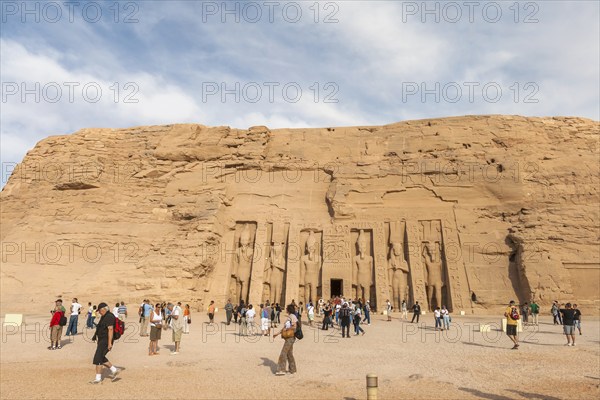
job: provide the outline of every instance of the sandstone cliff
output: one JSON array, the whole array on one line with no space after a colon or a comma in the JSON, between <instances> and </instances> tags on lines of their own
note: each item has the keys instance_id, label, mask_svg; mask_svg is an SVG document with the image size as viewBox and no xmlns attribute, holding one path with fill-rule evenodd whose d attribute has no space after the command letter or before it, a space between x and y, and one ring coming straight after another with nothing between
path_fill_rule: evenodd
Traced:
<instances>
[{"instance_id":1,"label":"sandstone cliff","mask_svg":"<svg viewBox=\"0 0 600 400\"><path fill-rule=\"evenodd\" d=\"M280 240L286 244L285 300L302 298L302 263L308 230L319 233L323 272L318 293L333 293L336 282L325 277L326 269L349 268L356 256L354 247L359 229L368 229L379 300L392 293L387 271L393 225L401 222L410 274L410 300L425 299L427 281L421 243L440 242L448 299L457 309L478 312L506 303L510 299L525 301L534 298L546 305L553 300L575 300L596 312L600 304L599 203L599 122L576 117L528 118L516 116L469 116L404 122L382 126L271 130L261 126L246 130L189 124L112 129L83 129L71 135L48 137L37 144L17 167L1 193L2 288L1 305L3 311L45 310L57 295L78 297L81 301L138 302L143 298L179 300L198 306L213 298L220 302L236 292L230 283L242 226L249 224L255 243L249 298L254 302L268 297L268 283L262 273L268 270L270 244ZM351 288L349 278L343 283L346 296Z\"/></svg>"}]
</instances>

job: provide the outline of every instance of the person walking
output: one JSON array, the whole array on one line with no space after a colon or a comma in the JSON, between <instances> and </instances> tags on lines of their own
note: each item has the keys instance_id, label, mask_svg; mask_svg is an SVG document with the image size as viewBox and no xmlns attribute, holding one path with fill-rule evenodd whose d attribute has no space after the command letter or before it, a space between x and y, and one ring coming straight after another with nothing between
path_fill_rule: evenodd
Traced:
<instances>
[{"instance_id":1,"label":"person walking","mask_svg":"<svg viewBox=\"0 0 600 400\"><path fill-rule=\"evenodd\" d=\"M70 307L70 316L66 334L65 336L77 335L78 316L79 316L82 305L78 303L77 298L73 298L72 303Z\"/></svg>"},{"instance_id":2,"label":"person walking","mask_svg":"<svg viewBox=\"0 0 600 400\"><path fill-rule=\"evenodd\" d=\"M237 304L239 305L234 306L233 315L235 325L236 324L238 324L238 319L240 312L241 308L240 310L241 305Z\"/></svg>"},{"instance_id":3,"label":"person walking","mask_svg":"<svg viewBox=\"0 0 600 400\"><path fill-rule=\"evenodd\" d=\"M269 336L269 313L270 315L269 309L268 302L267 305L263 304L260 304L261 309L260 310L261 320L260 318L261 324L261 332L263 336Z\"/></svg>"},{"instance_id":4,"label":"person walking","mask_svg":"<svg viewBox=\"0 0 600 400\"><path fill-rule=\"evenodd\" d=\"M413 316L411 322L412 323L414 323L416 317L416 322L419 323L419 319L421 314L421 306L420 306L418 301L412 306Z\"/></svg>"},{"instance_id":5,"label":"person walking","mask_svg":"<svg viewBox=\"0 0 600 400\"><path fill-rule=\"evenodd\" d=\"M119 306L118 307L118 317L121 321L125 322L126 319L128 315L127 311L127 307L124 302L125 301L121 301Z\"/></svg>"},{"instance_id":6,"label":"person walking","mask_svg":"<svg viewBox=\"0 0 600 400\"><path fill-rule=\"evenodd\" d=\"M275 327L277 327L281 322L280 323L280 318L282 311L282 309L279 303L276 303L275 312L275 321L276 319Z\"/></svg>"},{"instance_id":7,"label":"person walking","mask_svg":"<svg viewBox=\"0 0 600 400\"><path fill-rule=\"evenodd\" d=\"M441 311L439 307L436 307L434 310L435 328L435 330L438 330L438 328L442 330L443 330L441 320Z\"/></svg>"},{"instance_id":8,"label":"person walking","mask_svg":"<svg viewBox=\"0 0 600 400\"><path fill-rule=\"evenodd\" d=\"M240 326L240 336L246 336L248 332L247 318L246 317L247 313L247 309L243 301L242 301L238 307L239 320Z\"/></svg>"},{"instance_id":9,"label":"person walking","mask_svg":"<svg viewBox=\"0 0 600 400\"><path fill-rule=\"evenodd\" d=\"M530 312L532 319L532 324L537 325L538 325L538 317L540 309L538 304L533 300L531 300L530 305Z\"/></svg>"},{"instance_id":10,"label":"person walking","mask_svg":"<svg viewBox=\"0 0 600 400\"><path fill-rule=\"evenodd\" d=\"M392 320L392 315L391 317L392 311L392 305L391 303L388 298L388 300L386 300L386 306L387 322L393 321Z\"/></svg>"},{"instance_id":11,"label":"person walking","mask_svg":"<svg viewBox=\"0 0 600 400\"><path fill-rule=\"evenodd\" d=\"M561 316L560 311L559 313L560 307L558 301L555 300L551 308L551 312L553 316L553 321L554 325L561 324L562 324Z\"/></svg>"},{"instance_id":12,"label":"person walking","mask_svg":"<svg viewBox=\"0 0 600 400\"><path fill-rule=\"evenodd\" d=\"M231 302L231 299L229 299L228 298L227 303L224 308L226 313L226 325L230 325L233 314L234 307L233 306Z\"/></svg>"},{"instance_id":13,"label":"person walking","mask_svg":"<svg viewBox=\"0 0 600 400\"><path fill-rule=\"evenodd\" d=\"M255 309L254 309L252 304L249 304L246 313L246 321L247 329L249 329L252 335L255 333L254 320L256 313Z\"/></svg>"},{"instance_id":14,"label":"person walking","mask_svg":"<svg viewBox=\"0 0 600 400\"><path fill-rule=\"evenodd\" d=\"M172 331L172 339L174 343L174 350L169 354L174 355L178 355L180 351L180 344L182 336L184 324L183 319L183 312L179 302L177 306L169 303L167 307L171 310L171 319L170 324Z\"/></svg>"},{"instance_id":15,"label":"person walking","mask_svg":"<svg viewBox=\"0 0 600 400\"><path fill-rule=\"evenodd\" d=\"M332 322L331 321L332 310L329 304L330 303L327 303L324 308L323 312L324 318L323 316L322 326L321 330L328 330L329 326Z\"/></svg>"},{"instance_id":16,"label":"person walking","mask_svg":"<svg viewBox=\"0 0 600 400\"><path fill-rule=\"evenodd\" d=\"M443 305L441 310L441 314L443 325L443 329L448 330L449 330L450 326L450 317L449 312L445 305Z\"/></svg>"},{"instance_id":17,"label":"person walking","mask_svg":"<svg viewBox=\"0 0 600 400\"><path fill-rule=\"evenodd\" d=\"M520 316L518 308L515 304L515 301L511 300L504 314L507 319L506 334L511 340L514 344L513 349L515 350L519 348L517 329L518 320L520 319Z\"/></svg>"},{"instance_id":18,"label":"person walking","mask_svg":"<svg viewBox=\"0 0 600 400\"><path fill-rule=\"evenodd\" d=\"M339 315L342 305L341 307L341 303L337 302L335 306L335 320L339 327Z\"/></svg>"},{"instance_id":19,"label":"person walking","mask_svg":"<svg viewBox=\"0 0 600 400\"><path fill-rule=\"evenodd\" d=\"M577 304L573 304L573 308L575 313L574 316L574 326L578 329L579 333L579 335L582 335L581 328L581 311L577 308Z\"/></svg>"},{"instance_id":20,"label":"person walking","mask_svg":"<svg viewBox=\"0 0 600 400\"><path fill-rule=\"evenodd\" d=\"M527 302L525 302L521 307L521 312L523 324L525 325L529 324L529 318L528 320L529 310L529 306Z\"/></svg>"},{"instance_id":21,"label":"person walking","mask_svg":"<svg viewBox=\"0 0 600 400\"><path fill-rule=\"evenodd\" d=\"M55 308L51 311L52 315L50 323L51 337L51 345L47 348L50 350L62 349L61 342L61 338L63 326L61 324L61 320L66 319L64 309L62 305L62 299L55 300Z\"/></svg>"},{"instance_id":22,"label":"person walking","mask_svg":"<svg viewBox=\"0 0 600 400\"><path fill-rule=\"evenodd\" d=\"M407 320L408 318L407 312L408 313L407 309L407 305L406 300L402 300L401 306L402 318L403 320Z\"/></svg>"},{"instance_id":23,"label":"person walking","mask_svg":"<svg viewBox=\"0 0 600 400\"><path fill-rule=\"evenodd\" d=\"M559 309L559 311L562 315L563 330L567 340L566 346L575 346L575 311L572 307L571 303L569 302L565 304L565 309Z\"/></svg>"},{"instance_id":24,"label":"person walking","mask_svg":"<svg viewBox=\"0 0 600 400\"><path fill-rule=\"evenodd\" d=\"M189 304L186 304L183 310L183 333L185 334L189 334L189 326L191 323L191 313Z\"/></svg>"},{"instance_id":25,"label":"person walking","mask_svg":"<svg viewBox=\"0 0 600 400\"><path fill-rule=\"evenodd\" d=\"M294 305L288 304L286 308L287 317L282 330L274 335L274 337L281 335L285 341L279 357L276 375L280 376L284 375L288 372L291 374L297 373L297 369L293 352L293 347L295 340L295 333L298 322L298 320L295 314L296 310ZM290 368L286 372L286 362Z\"/></svg>"},{"instance_id":26,"label":"person walking","mask_svg":"<svg viewBox=\"0 0 600 400\"><path fill-rule=\"evenodd\" d=\"M366 321L368 325L371 325L371 320L370 315L371 311L370 302L371 301L367 300L364 306L364 318L362 322L364 322Z\"/></svg>"},{"instance_id":27,"label":"person walking","mask_svg":"<svg viewBox=\"0 0 600 400\"><path fill-rule=\"evenodd\" d=\"M364 336L365 332L360 326L361 321L362 317L361 310L360 306L357 306L354 313L353 320L355 335L359 336L359 332L361 332Z\"/></svg>"},{"instance_id":28,"label":"person walking","mask_svg":"<svg viewBox=\"0 0 600 400\"><path fill-rule=\"evenodd\" d=\"M343 339L345 337L350 338L349 332L350 318L350 310L347 303L345 303L341 306L340 310L339 315L341 321L342 335Z\"/></svg>"},{"instance_id":29,"label":"person walking","mask_svg":"<svg viewBox=\"0 0 600 400\"><path fill-rule=\"evenodd\" d=\"M209 324L209 325L214 323L215 305L215 303L212 299L208 308Z\"/></svg>"},{"instance_id":30,"label":"person walking","mask_svg":"<svg viewBox=\"0 0 600 400\"><path fill-rule=\"evenodd\" d=\"M91 384L100 384L102 381L102 372L104 366L109 369L111 373L110 377L114 382L121 371L111 363L106 357L109 351L111 351L113 346L113 331L115 323L115 316L110 312L107 304L102 302L97 306L101 317L92 340L97 342L97 347L93 359L93 363L95 366L96 376L94 380L90 381Z\"/></svg>"},{"instance_id":31,"label":"person walking","mask_svg":"<svg viewBox=\"0 0 600 400\"><path fill-rule=\"evenodd\" d=\"M315 317L315 308L312 302L309 302L307 306L307 314L309 325L311 328L313 326L313 322Z\"/></svg>"},{"instance_id":32,"label":"person walking","mask_svg":"<svg viewBox=\"0 0 600 400\"><path fill-rule=\"evenodd\" d=\"M151 317L152 310L153 308L151 304L149 299L145 299L141 305L140 316L140 337L144 337L148 336L148 328Z\"/></svg>"},{"instance_id":33,"label":"person walking","mask_svg":"<svg viewBox=\"0 0 600 400\"><path fill-rule=\"evenodd\" d=\"M163 323L163 316L161 307L160 303L156 303L156 304L149 317L150 333L149 337L150 341L149 348L149 356L158 355L159 353L158 342L161 338L162 329Z\"/></svg>"},{"instance_id":34,"label":"person walking","mask_svg":"<svg viewBox=\"0 0 600 400\"><path fill-rule=\"evenodd\" d=\"M94 307L93 307L91 302L88 302L88 308L86 322L86 328L88 329L92 329L94 326L94 320L93 315L94 311Z\"/></svg>"}]
</instances>

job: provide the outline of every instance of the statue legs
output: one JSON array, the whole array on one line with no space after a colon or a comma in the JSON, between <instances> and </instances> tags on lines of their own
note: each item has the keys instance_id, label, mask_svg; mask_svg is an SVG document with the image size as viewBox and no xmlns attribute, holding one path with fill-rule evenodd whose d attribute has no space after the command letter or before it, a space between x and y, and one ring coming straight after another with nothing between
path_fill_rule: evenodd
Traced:
<instances>
[{"instance_id":1,"label":"statue legs","mask_svg":"<svg viewBox=\"0 0 600 400\"><path fill-rule=\"evenodd\" d=\"M247 282L241 281L240 282L240 296L242 300L247 303L249 299L248 298L249 286Z\"/></svg>"},{"instance_id":2,"label":"statue legs","mask_svg":"<svg viewBox=\"0 0 600 400\"><path fill-rule=\"evenodd\" d=\"M399 299L401 295L402 292L399 286L400 285L394 284L392 288L393 289L392 294L393 296L392 303L395 309L399 309L400 303L399 304Z\"/></svg>"}]
</instances>

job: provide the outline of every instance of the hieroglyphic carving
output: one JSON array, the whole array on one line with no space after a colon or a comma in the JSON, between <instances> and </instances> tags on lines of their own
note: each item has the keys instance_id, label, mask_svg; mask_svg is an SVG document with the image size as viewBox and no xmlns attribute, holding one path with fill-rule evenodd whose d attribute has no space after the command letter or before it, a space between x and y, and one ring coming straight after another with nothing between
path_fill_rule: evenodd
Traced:
<instances>
[{"instance_id":1,"label":"hieroglyphic carving","mask_svg":"<svg viewBox=\"0 0 600 400\"><path fill-rule=\"evenodd\" d=\"M448 292L449 302L448 307L463 310L467 306L472 307L471 300L469 282L467 272L461 254L461 250L460 241L454 220L447 218L442 220L442 241L444 245L444 258L446 262Z\"/></svg>"},{"instance_id":2,"label":"hieroglyphic carving","mask_svg":"<svg viewBox=\"0 0 600 400\"><path fill-rule=\"evenodd\" d=\"M346 296L350 296L352 289L352 265L350 235L350 227L345 224L335 224L332 226L328 227L323 230L323 239L322 237L323 249L322 280L322 296L327 299L331 297L331 279L343 279L343 292Z\"/></svg>"}]
</instances>

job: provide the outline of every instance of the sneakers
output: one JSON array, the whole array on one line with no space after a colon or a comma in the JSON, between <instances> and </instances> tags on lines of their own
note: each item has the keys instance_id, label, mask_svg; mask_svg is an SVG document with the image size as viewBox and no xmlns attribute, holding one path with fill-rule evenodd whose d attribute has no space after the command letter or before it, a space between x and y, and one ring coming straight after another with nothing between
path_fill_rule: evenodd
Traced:
<instances>
[{"instance_id":1,"label":"sneakers","mask_svg":"<svg viewBox=\"0 0 600 400\"><path fill-rule=\"evenodd\" d=\"M278 371L274 374L277 376L281 376L286 375L286 372L282 371Z\"/></svg>"},{"instance_id":2,"label":"sneakers","mask_svg":"<svg viewBox=\"0 0 600 400\"><path fill-rule=\"evenodd\" d=\"M58 349L62 349L62 347L63 346L59 345L55 348Z\"/></svg>"},{"instance_id":3,"label":"sneakers","mask_svg":"<svg viewBox=\"0 0 600 400\"><path fill-rule=\"evenodd\" d=\"M102 382L102 380L96 380L97 379L88 382L91 384L101 384Z\"/></svg>"},{"instance_id":4,"label":"sneakers","mask_svg":"<svg viewBox=\"0 0 600 400\"><path fill-rule=\"evenodd\" d=\"M169 354L171 355L177 355L180 353L176 351L174 351Z\"/></svg>"},{"instance_id":5,"label":"sneakers","mask_svg":"<svg viewBox=\"0 0 600 400\"><path fill-rule=\"evenodd\" d=\"M46 349L50 350L54 350L57 348L53 346L50 346Z\"/></svg>"},{"instance_id":6,"label":"sneakers","mask_svg":"<svg viewBox=\"0 0 600 400\"><path fill-rule=\"evenodd\" d=\"M110 375L111 380L114 381L118 378L117 377L121 371L118 367L115 372Z\"/></svg>"},{"instance_id":7,"label":"sneakers","mask_svg":"<svg viewBox=\"0 0 600 400\"><path fill-rule=\"evenodd\" d=\"M576 344L574 343L572 343L572 346L576 346Z\"/></svg>"},{"instance_id":8,"label":"sneakers","mask_svg":"<svg viewBox=\"0 0 600 400\"><path fill-rule=\"evenodd\" d=\"M566 346L572 346L572 344L571 343L567 343Z\"/></svg>"}]
</instances>

